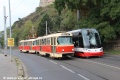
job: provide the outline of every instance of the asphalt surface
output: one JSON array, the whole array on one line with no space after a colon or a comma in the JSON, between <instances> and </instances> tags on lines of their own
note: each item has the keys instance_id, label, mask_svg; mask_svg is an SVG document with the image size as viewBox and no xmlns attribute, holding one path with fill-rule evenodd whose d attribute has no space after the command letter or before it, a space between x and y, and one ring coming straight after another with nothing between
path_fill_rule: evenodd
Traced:
<instances>
[{"instance_id":1,"label":"asphalt surface","mask_svg":"<svg viewBox=\"0 0 120 80\"><path fill-rule=\"evenodd\" d=\"M102 57L104 58L92 58L88 59L82 58L73 57L75 58L61 59L63 60L54 59L38 56L35 54L21 53L17 50L13 50L12 53L14 55L18 57L22 61L26 68L26 73L27 71L28 77L32 80L39 80L37 79L46 80L120 80L120 57L119 55L113 56L107 56L109 55Z\"/></svg>"},{"instance_id":2,"label":"asphalt surface","mask_svg":"<svg viewBox=\"0 0 120 80\"><path fill-rule=\"evenodd\" d=\"M9 79L17 78L18 74L17 73L17 66L15 60L14 62L14 58L12 58L12 62L9 55L5 56L5 54L1 54L0 52L0 80L9 80L7 79L11 80Z\"/></svg>"}]
</instances>

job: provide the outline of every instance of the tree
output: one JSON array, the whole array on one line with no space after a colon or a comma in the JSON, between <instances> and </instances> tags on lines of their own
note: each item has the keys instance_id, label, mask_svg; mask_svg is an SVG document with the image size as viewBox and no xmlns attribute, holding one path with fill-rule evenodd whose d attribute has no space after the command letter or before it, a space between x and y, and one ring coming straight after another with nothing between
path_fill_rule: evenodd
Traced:
<instances>
[{"instance_id":1,"label":"tree","mask_svg":"<svg viewBox=\"0 0 120 80\"><path fill-rule=\"evenodd\" d=\"M47 22L48 30L48 34L51 33L51 32L53 28L52 24L53 26L53 23L50 18L48 14L45 14L42 19L40 23L39 24L37 31L37 36L41 36L45 35L46 31L46 20Z\"/></svg>"},{"instance_id":2,"label":"tree","mask_svg":"<svg viewBox=\"0 0 120 80\"><path fill-rule=\"evenodd\" d=\"M0 40L0 44L3 49L4 43L4 37L1 37Z\"/></svg>"},{"instance_id":3,"label":"tree","mask_svg":"<svg viewBox=\"0 0 120 80\"><path fill-rule=\"evenodd\" d=\"M61 11L66 8L67 8L72 11L75 10L76 10L77 16L77 20L81 19L80 18L80 9L82 8L86 8L84 7L88 4L92 4L93 3L94 4L95 3L94 0L89 1L91 0L55 0L54 4L56 9L57 9L58 13L61 14Z\"/></svg>"},{"instance_id":4,"label":"tree","mask_svg":"<svg viewBox=\"0 0 120 80\"><path fill-rule=\"evenodd\" d=\"M57 9L59 14L61 14L61 11L66 8L66 4L67 6L67 8L71 10L75 10L73 9L77 10L77 19L81 18L80 17L79 15L80 15L79 11L80 9L79 4L80 6L80 0L55 0L55 8Z\"/></svg>"},{"instance_id":5,"label":"tree","mask_svg":"<svg viewBox=\"0 0 120 80\"><path fill-rule=\"evenodd\" d=\"M13 30L14 34L13 32L12 36L14 39L15 45L18 46L19 38L19 34L20 34L18 30L19 29L15 29Z\"/></svg>"},{"instance_id":6,"label":"tree","mask_svg":"<svg viewBox=\"0 0 120 80\"><path fill-rule=\"evenodd\" d=\"M80 21L78 21L79 26L77 26L77 28L90 27L95 28L99 30L101 34L103 42L108 42L112 39L115 39L117 36L118 33L120 35L120 9L119 4L120 6L120 0L55 0L55 7L58 11L60 13L63 9L68 8L70 10L81 10L81 14L83 14L83 15L87 13L87 15L86 16L82 16Z\"/></svg>"},{"instance_id":7,"label":"tree","mask_svg":"<svg viewBox=\"0 0 120 80\"><path fill-rule=\"evenodd\" d=\"M31 20L26 21L25 23L20 30L20 33L24 33L25 34L20 34L21 38L20 36L20 39L28 39L29 34L30 36L34 35L30 33L31 30L33 25Z\"/></svg>"}]
</instances>

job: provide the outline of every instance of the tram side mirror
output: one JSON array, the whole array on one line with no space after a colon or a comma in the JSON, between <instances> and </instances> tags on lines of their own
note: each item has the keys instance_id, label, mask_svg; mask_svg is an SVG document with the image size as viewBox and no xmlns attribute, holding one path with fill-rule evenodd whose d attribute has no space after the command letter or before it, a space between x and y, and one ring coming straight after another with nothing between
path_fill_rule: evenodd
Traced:
<instances>
[{"instance_id":1,"label":"tram side mirror","mask_svg":"<svg viewBox=\"0 0 120 80\"><path fill-rule=\"evenodd\" d=\"M75 42L72 43L75 44Z\"/></svg>"},{"instance_id":2,"label":"tram side mirror","mask_svg":"<svg viewBox=\"0 0 120 80\"><path fill-rule=\"evenodd\" d=\"M73 45L75 45L75 42L73 42Z\"/></svg>"}]
</instances>

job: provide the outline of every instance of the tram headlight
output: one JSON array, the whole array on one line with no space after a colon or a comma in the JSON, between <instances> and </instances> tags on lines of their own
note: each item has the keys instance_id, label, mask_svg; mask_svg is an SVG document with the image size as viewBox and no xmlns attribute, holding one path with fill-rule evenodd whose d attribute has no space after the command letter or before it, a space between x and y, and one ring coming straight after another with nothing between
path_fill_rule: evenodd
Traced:
<instances>
[{"instance_id":1,"label":"tram headlight","mask_svg":"<svg viewBox=\"0 0 120 80\"><path fill-rule=\"evenodd\" d=\"M100 51L103 51L103 48L101 48Z\"/></svg>"},{"instance_id":2,"label":"tram headlight","mask_svg":"<svg viewBox=\"0 0 120 80\"><path fill-rule=\"evenodd\" d=\"M85 48L84 47L84 51L87 51L89 49Z\"/></svg>"},{"instance_id":3,"label":"tram headlight","mask_svg":"<svg viewBox=\"0 0 120 80\"><path fill-rule=\"evenodd\" d=\"M71 50L74 51L74 49Z\"/></svg>"},{"instance_id":4,"label":"tram headlight","mask_svg":"<svg viewBox=\"0 0 120 80\"><path fill-rule=\"evenodd\" d=\"M64 49L61 50L64 52Z\"/></svg>"}]
</instances>

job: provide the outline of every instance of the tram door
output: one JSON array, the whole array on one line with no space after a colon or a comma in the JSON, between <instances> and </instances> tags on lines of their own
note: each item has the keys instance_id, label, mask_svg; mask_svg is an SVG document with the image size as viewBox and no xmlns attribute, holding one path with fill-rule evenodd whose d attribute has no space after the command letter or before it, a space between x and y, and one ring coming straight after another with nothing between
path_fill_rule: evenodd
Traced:
<instances>
[{"instance_id":1,"label":"tram door","mask_svg":"<svg viewBox=\"0 0 120 80\"><path fill-rule=\"evenodd\" d=\"M42 43L42 39L39 40L40 51L42 51L42 46L41 48Z\"/></svg>"},{"instance_id":2,"label":"tram door","mask_svg":"<svg viewBox=\"0 0 120 80\"><path fill-rule=\"evenodd\" d=\"M23 50L24 48L23 49L24 43L25 42L20 42L19 45L20 45L20 49Z\"/></svg>"},{"instance_id":3,"label":"tram door","mask_svg":"<svg viewBox=\"0 0 120 80\"><path fill-rule=\"evenodd\" d=\"M32 44L33 44L31 40L30 42L30 50L32 50Z\"/></svg>"},{"instance_id":4,"label":"tram door","mask_svg":"<svg viewBox=\"0 0 120 80\"><path fill-rule=\"evenodd\" d=\"M52 50L53 56L56 52L56 37L52 37L51 40Z\"/></svg>"}]
</instances>

